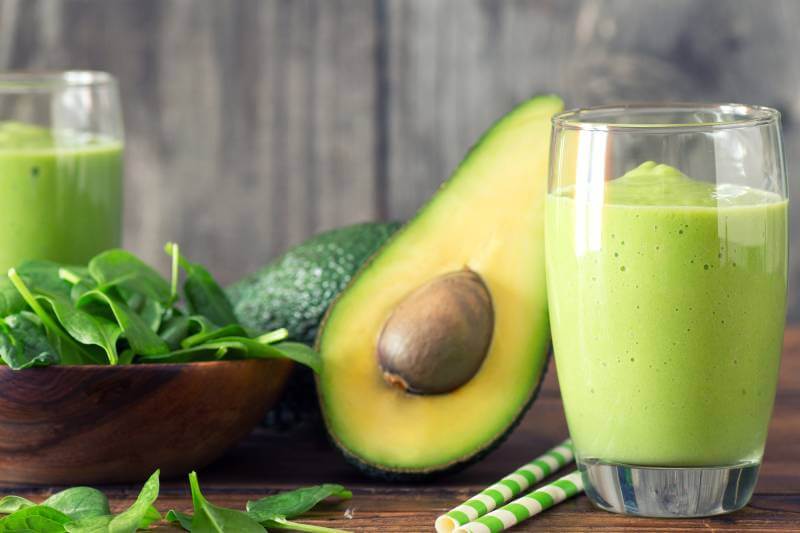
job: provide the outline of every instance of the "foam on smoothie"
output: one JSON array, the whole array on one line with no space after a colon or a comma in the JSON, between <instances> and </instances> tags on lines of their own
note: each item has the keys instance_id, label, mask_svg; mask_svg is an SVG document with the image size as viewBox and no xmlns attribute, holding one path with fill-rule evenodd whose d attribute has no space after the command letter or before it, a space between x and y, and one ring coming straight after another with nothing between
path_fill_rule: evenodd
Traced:
<instances>
[{"instance_id":1,"label":"foam on smoothie","mask_svg":"<svg viewBox=\"0 0 800 533\"><path fill-rule=\"evenodd\" d=\"M687 176L675 167L651 161L647 161L616 179L609 181L606 185L606 203L619 205L716 207L753 205L766 203L781 202L781 197L777 194L740 185L710 183L693 179Z\"/></svg>"}]
</instances>

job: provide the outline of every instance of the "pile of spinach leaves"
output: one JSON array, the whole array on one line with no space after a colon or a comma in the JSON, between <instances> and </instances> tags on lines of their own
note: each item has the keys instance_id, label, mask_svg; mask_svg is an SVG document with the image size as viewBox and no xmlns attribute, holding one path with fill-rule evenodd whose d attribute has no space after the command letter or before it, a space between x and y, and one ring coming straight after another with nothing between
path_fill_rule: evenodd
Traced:
<instances>
[{"instance_id":1,"label":"pile of spinach leaves","mask_svg":"<svg viewBox=\"0 0 800 533\"><path fill-rule=\"evenodd\" d=\"M0 520L0 533L133 533L141 529L146 529L163 518L154 505L159 495L159 471L156 471L145 483L134 503L127 510L115 515L111 513L108 498L99 490L89 487L74 487L54 494L39 504L17 495L8 495L0 499ZM189 476L193 505L193 514L170 510L164 518L175 525L193 533L265 533L269 527L315 533L344 533L340 530L290 521L294 517L301 515L329 497L348 499L352 497L352 493L340 485L328 484L298 489L273 495L248 503L245 512L212 505L201 493L196 474L192 472Z\"/></svg>"},{"instance_id":2,"label":"pile of spinach leaves","mask_svg":"<svg viewBox=\"0 0 800 533\"><path fill-rule=\"evenodd\" d=\"M312 349L300 343L282 342L287 336L285 328L265 333L248 331L238 323L231 304L220 286L206 269L182 256L177 245L170 243L164 248L172 260L171 277L169 281L133 254L121 249L108 250L92 258L86 266L65 265L48 261L28 261L9 271L7 277L0 280L0 362L15 370L37 366L95 364L170 363L249 358L288 358L319 371L319 357ZM181 292L179 286L181 270L184 274Z\"/></svg>"}]
</instances>

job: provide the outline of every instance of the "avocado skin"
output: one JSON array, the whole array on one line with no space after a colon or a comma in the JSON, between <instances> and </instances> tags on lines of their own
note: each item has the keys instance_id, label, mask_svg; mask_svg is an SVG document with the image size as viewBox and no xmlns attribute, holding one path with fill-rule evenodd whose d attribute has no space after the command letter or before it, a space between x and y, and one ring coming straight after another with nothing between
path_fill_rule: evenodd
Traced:
<instances>
[{"instance_id":1,"label":"avocado skin","mask_svg":"<svg viewBox=\"0 0 800 533\"><path fill-rule=\"evenodd\" d=\"M395 222L368 222L346 226L321 233L288 250L284 255L228 287L226 292L233 305L235 314L242 325L254 332L261 333L280 328L289 330L289 339L313 345L321 320L331 303L348 284L352 277L361 267L402 224ZM295 365L284 398L267 416L267 425L278 428L287 428L319 412L312 372Z\"/></svg>"}]
</instances>

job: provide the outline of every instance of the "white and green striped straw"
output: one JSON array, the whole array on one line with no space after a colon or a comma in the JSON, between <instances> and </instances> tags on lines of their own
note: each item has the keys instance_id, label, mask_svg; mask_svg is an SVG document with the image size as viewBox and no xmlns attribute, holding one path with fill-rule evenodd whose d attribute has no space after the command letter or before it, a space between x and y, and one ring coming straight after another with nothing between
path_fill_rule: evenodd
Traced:
<instances>
[{"instance_id":1,"label":"white and green striped straw","mask_svg":"<svg viewBox=\"0 0 800 533\"><path fill-rule=\"evenodd\" d=\"M539 457L520 467L515 471L455 508L437 518L435 522L436 533L449 533L458 527L466 524L510 501L524 491L572 461L574 457L572 442L568 439Z\"/></svg>"},{"instance_id":2,"label":"white and green striped straw","mask_svg":"<svg viewBox=\"0 0 800 533\"><path fill-rule=\"evenodd\" d=\"M583 483L580 472L575 471L524 496L471 522L457 528L453 533L499 533L583 491Z\"/></svg>"}]
</instances>

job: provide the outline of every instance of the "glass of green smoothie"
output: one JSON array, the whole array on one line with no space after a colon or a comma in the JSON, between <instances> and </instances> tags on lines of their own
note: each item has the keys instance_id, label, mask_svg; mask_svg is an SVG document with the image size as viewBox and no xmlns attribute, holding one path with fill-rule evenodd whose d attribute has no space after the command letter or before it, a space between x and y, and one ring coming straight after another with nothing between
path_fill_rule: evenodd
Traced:
<instances>
[{"instance_id":1,"label":"glass of green smoothie","mask_svg":"<svg viewBox=\"0 0 800 533\"><path fill-rule=\"evenodd\" d=\"M665 104L589 108L554 116L549 187L546 205L546 257L548 298L556 365L567 421L588 495L599 508L615 512L643 516L695 517L730 512L747 505L756 484L776 389L785 317L787 289L788 199L779 112L769 108L740 105Z\"/></svg>"},{"instance_id":2,"label":"glass of green smoothie","mask_svg":"<svg viewBox=\"0 0 800 533\"><path fill-rule=\"evenodd\" d=\"M123 129L117 85L114 77L102 72L68 71L47 73L0 73L0 273L28 259L45 259L71 263L84 263L101 250L121 245Z\"/></svg>"}]
</instances>

